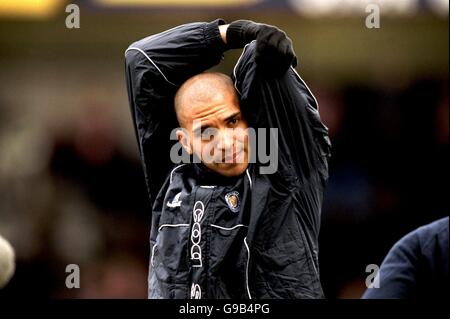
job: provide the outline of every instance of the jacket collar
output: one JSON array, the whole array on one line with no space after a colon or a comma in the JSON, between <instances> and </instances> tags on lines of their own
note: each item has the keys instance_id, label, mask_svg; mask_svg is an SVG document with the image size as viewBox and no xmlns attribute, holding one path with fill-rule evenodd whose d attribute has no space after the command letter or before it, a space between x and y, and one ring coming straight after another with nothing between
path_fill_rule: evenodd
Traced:
<instances>
[{"instance_id":1,"label":"jacket collar","mask_svg":"<svg viewBox=\"0 0 450 319\"><path fill-rule=\"evenodd\" d=\"M225 186L234 185L242 176L242 174L237 176L230 177L221 175L215 172L208 168L202 163L195 163L193 164L197 182L201 185L218 185Z\"/></svg>"}]
</instances>

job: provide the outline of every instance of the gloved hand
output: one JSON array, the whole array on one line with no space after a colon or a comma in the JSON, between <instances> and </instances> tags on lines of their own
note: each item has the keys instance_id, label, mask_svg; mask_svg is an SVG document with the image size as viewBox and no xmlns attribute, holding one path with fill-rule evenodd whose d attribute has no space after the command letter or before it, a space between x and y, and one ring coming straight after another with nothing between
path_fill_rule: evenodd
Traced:
<instances>
[{"instance_id":1,"label":"gloved hand","mask_svg":"<svg viewBox=\"0 0 450 319\"><path fill-rule=\"evenodd\" d=\"M274 26L255 22L248 20L237 20L229 24L226 34L227 42L228 47L232 49L237 48L241 48L251 41L256 39L256 43L255 62L263 67L261 69L273 75L280 75L286 72L290 66L297 67L297 59L293 47L292 42L287 36L285 32Z\"/></svg>"}]
</instances>

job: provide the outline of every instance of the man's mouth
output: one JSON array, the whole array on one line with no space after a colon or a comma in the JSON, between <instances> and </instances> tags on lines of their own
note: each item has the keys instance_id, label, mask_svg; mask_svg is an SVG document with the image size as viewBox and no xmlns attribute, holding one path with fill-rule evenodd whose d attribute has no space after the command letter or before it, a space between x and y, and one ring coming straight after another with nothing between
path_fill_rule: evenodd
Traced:
<instances>
[{"instance_id":1,"label":"man's mouth","mask_svg":"<svg viewBox=\"0 0 450 319\"><path fill-rule=\"evenodd\" d=\"M222 163L239 163L235 160L239 159L240 155L243 153L244 149L243 148L238 151L232 154L234 155L227 157L223 158L223 159ZM239 164L241 162L240 160ZM243 159L242 160L243 162Z\"/></svg>"}]
</instances>

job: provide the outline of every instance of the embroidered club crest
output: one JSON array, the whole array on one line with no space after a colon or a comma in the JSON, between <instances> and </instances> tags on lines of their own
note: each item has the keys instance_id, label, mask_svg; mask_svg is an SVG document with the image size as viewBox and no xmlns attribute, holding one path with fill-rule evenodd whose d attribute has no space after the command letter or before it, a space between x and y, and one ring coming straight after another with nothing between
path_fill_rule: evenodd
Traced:
<instances>
[{"instance_id":1,"label":"embroidered club crest","mask_svg":"<svg viewBox=\"0 0 450 319\"><path fill-rule=\"evenodd\" d=\"M228 206L232 212L238 212L240 209L240 205L239 194L236 190L225 195L225 200L228 205Z\"/></svg>"}]
</instances>

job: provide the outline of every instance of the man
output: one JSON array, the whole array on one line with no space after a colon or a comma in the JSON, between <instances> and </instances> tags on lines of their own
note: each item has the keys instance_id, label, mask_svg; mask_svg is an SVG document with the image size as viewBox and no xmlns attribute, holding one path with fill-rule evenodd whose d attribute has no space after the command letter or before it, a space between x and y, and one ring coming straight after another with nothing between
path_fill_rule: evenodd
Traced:
<instances>
[{"instance_id":1,"label":"man","mask_svg":"<svg viewBox=\"0 0 450 319\"><path fill-rule=\"evenodd\" d=\"M418 228L408 234L398 241L391 249L384 260L377 275L378 288L374 287L368 288L362 297L364 299L404 299L408 298L419 299L447 299L449 295L448 275L449 269L449 218L445 217L431 223Z\"/></svg>"},{"instance_id":2,"label":"man","mask_svg":"<svg viewBox=\"0 0 450 319\"><path fill-rule=\"evenodd\" d=\"M235 21L228 25L219 19L209 23L192 23L179 26L133 43L126 51L126 69L129 98L147 184L153 205L150 244L149 298L322 298L318 261L318 236L323 193L326 181L330 146L326 127L321 123L316 100L295 70L296 60L290 39L278 28L245 20ZM254 162L250 153L258 153L247 137L250 128L257 129L259 142L263 130L277 142L276 157L277 170L271 173L258 157ZM221 61L224 51L235 48L245 48L233 71L232 80L225 75L203 72ZM168 137L178 124L182 127L176 130L176 138L193 160L200 159L202 163L192 163L175 166L170 157L172 146ZM212 139L203 139L206 130L214 130Z\"/></svg>"}]
</instances>

